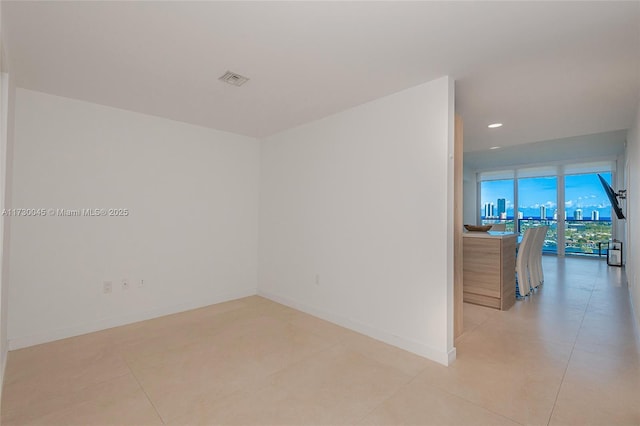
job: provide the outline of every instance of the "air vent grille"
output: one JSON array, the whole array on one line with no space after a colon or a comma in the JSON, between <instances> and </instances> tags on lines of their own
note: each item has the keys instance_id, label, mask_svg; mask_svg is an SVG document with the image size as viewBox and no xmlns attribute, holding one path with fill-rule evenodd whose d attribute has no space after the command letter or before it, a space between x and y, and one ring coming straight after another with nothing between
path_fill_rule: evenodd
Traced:
<instances>
[{"instance_id":1,"label":"air vent grille","mask_svg":"<svg viewBox=\"0 0 640 426\"><path fill-rule=\"evenodd\" d=\"M249 78L243 76L230 71L228 71L218 79L226 83L236 86L241 86L246 83L249 79Z\"/></svg>"}]
</instances>

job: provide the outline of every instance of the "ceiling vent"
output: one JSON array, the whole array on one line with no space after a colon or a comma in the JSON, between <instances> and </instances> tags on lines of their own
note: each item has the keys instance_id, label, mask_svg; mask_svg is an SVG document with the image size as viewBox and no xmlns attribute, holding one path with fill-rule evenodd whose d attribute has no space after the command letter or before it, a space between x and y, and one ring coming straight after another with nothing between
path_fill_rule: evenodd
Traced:
<instances>
[{"instance_id":1,"label":"ceiling vent","mask_svg":"<svg viewBox=\"0 0 640 426\"><path fill-rule=\"evenodd\" d=\"M227 71L226 73L219 78L219 80L235 86L241 86L246 83L249 79L248 78L232 72L231 71Z\"/></svg>"}]
</instances>

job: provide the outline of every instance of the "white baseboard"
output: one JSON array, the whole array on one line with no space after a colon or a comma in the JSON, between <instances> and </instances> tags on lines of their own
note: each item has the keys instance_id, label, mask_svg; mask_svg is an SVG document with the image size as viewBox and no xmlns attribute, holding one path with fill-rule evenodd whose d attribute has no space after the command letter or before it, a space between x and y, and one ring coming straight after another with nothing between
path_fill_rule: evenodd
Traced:
<instances>
[{"instance_id":1,"label":"white baseboard","mask_svg":"<svg viewBox=\"0 0 640 426\"><path fill-rule=\"evenodd\" d=\"M245 297L251 296L257 294L257 289L247 289L223 294L219 294L206 299L202 299L165 307L162 307L148 311L107 318L99 320L86 324L66 328L47 331L33 335L10 338L8 342L8 346L9 350L14 350L49 342L62 339L76 336L142 321L186 311Z\"/></svg>"},{"instance_id":2,"label":"white baseboard","mask_svg":"<svg viewBox=\"0 0 640 426\"><path fill-rule=\"evenodd\" d=\"M455 361L457 356L457 352L455 347L453 347L448 353L448 364L446 364L447 366L451 364Z\"/></svg>"},{"instance_id":3,"label":"white baseboard","mask_svg":"<svg viewBox=\"0 0 640 426\"><path fill-rule=\"evenodd\" d=\"M300 302L268 292L258 290L258 295L279 303L320 318L338 325L352 330L372 338L408 351L447 366L451 364L456 358L456 349L454 348L448 351L441 351L410 339L404 338L382 330L352 320L344 316L320 310Z\"/></svg>"}]
</instances>

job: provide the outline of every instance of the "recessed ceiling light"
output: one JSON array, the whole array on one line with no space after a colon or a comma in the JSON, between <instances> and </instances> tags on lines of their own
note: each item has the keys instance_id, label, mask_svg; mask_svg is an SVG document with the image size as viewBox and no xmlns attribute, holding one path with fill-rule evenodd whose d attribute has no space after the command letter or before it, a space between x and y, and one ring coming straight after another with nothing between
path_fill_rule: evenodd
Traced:
<instances>
[{"instance_id":1,"label":"recessed ceiling light","mask_svg":"<svg viewBox=\"0 0 640 426\"><path fill-rule=\"evenodd\" d=\"M499 149L501 147L499 146L494 146L489 148L491 150Z\"/></svg>"},{"instance_id":2,"label":"recessed ceiling light","mask_svg":"<svg viewBox=\"0 0 640 426\"><path fill-rule=\"evenodd\" d=\"M504 125L501 123L492 123L494 124L490 124L489 123L488 128L498 128Z\"/></svg>"}]
</instances>

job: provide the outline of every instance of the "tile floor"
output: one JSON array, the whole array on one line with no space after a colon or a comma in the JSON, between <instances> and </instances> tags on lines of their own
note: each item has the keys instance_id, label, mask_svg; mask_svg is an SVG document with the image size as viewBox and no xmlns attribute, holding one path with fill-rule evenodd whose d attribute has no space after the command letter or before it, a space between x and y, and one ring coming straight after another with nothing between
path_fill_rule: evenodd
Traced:
<instances>
[{"instance_id":1,"label":"tile floor","mask_svg":"<svg viewBox=\"0 0 640 426\"><path fill-rule=\"evenodd\" d=\"M257 296L12 352L9 356L3 394L1 420L3 425L189 425L193 424L290 425L314 424L441 425L615 425L640 425L640 349L621 269L596 260L545 257L546 284L529 299L517 302L507 313L465 304L465 333L457 340L458 360L448 368Z\"/></svg>"}]
</instances>

